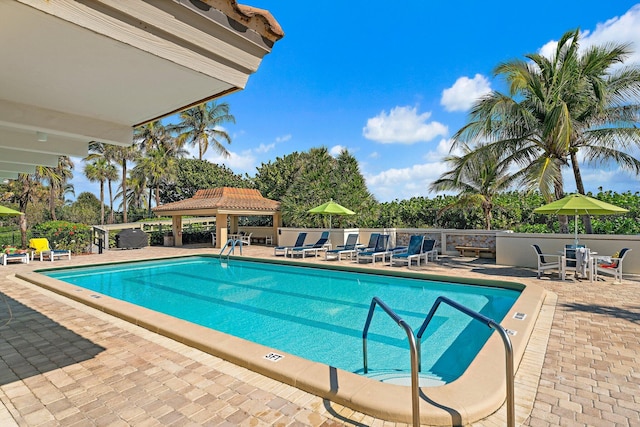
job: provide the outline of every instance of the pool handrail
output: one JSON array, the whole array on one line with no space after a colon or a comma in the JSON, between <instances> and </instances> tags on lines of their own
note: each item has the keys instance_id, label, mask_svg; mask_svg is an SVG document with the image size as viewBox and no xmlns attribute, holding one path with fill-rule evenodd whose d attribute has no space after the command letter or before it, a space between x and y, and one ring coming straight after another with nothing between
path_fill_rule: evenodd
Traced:
<instances>
[{"instance_id":1,"label":"pool handrail","mask_svg":"<svg viewBox=\"0 0 640 427\"><path fill-rule=\"evenodd\" d=\"M222 248L219 254L220 260L224 256L224 252L227 247L229 247L229 250L226 255L228 261L230 254L234 253L236 245L238 245L240 249L240 255L242 255L242 249L243 243L241 240L237 239L228 239L224 246Z\"/></svg>"},{"instance_id":2,"label":"pool handrail","mask_svg":"<svg viewBox=\"0 0 640 427\"><path fill-rule=\"evenodd\" d=\"M507 422L507 427L515 427L515 386L514 382L515 380L513 354L513 348L507 331L499 324L493 320L458 303L444 296L440 296L436 300L429 313L418 331L417 337L418 371L421 371L421 339L428 325L441 303L444 303L481 322L498 332L502 339L505 349L506 375L506 390Z\"/></svg>"},{"instance_id":3,"label":"pool handrail","mask_svg":"<svg viewBox=\"0 0 640 427\"><path fill-rule=\"evenodd\" d=\"M412 419L414 427L420 427L419 396L419 359L415 336L410 326L401 318L387 305L379 297L373 297L363 331L363 347L364 373L368 373L367 348L367 336L368 332L376 305L379 305L399 326L403 328L407 336L409 342L411 363L411 382L412 404Z\"/></svg>"}]
</instances>

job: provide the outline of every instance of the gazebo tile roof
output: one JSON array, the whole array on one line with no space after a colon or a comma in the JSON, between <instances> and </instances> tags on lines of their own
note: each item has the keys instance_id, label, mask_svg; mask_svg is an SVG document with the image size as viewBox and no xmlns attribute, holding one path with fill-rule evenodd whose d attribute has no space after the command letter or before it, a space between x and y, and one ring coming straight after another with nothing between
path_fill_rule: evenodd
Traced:
<instances>
[{"instance_id":1,"label":"gazebo tile roof","mask_svg":"<svg viewBox=\"0 0 640 427\"><path fill-rule=\"evenodd\" d=\"M211 209L238 210L270 211L279 210L280 203L276 201L264 198L258 190L240 188L223 187L219 188L198 190L192 198L166 204L153 208L154 212L163 213L175 211Z\"/></svg>"}]
</instances>

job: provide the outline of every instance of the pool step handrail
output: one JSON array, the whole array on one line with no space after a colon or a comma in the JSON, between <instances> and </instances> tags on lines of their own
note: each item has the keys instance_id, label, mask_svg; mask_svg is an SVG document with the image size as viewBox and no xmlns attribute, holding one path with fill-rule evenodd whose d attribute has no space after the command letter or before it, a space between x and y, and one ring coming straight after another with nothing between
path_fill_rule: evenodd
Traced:
<instances>
[{"instance_id":1,"label":"pool step handrail","mask_svg":"<svg viewBox=\"0 0 640 427\"><path fill-rule=\"evenodd\" d=\"M243 243L241 240L233 239L228 239L224 246L222 248L219 255L219 256L221 260L224 255L224 253L225 249L229 248L229 249L226 254L227 261L229 260L229 256L235 252L235 247L239 245L240 251L240 255L242 255L242 249Z\"/></svg>"},{"instance_id":2,"label":"pool step handrail","mask_svg":"<svg viewBox=\"0 0 640 427\"><path fill-rule=\"evenodd\" d=\"M417 343L418 371L421 371L421 339L429 323L442 302L461 312L487 325L488 327L497 331L501 337L505 348L506 376L506 390L507 422L507 427L515 427L515 395L513 351L511 341L507 332L502 326L493 320L454 301L444 296L439 296L418 331L416 339Z\"/></svg>"},{"instance_id":3,"label":"pool step handrail","mask_svg":"<svg viewBox=\"0 0 640 427\"><path fill-rule=\"evenodd\" d=\"M376 306L379 305L405 332L409 341L411 364L411 381L412 403L412 419L414 427L420 427L419 396L419 365L418 352L415 337L411 327L378 297L374 297L371 302L368 314L363 331L363 347L364 373L368 373L367 346L367 338L368 332Z\"/></svg>"}]
</instances>

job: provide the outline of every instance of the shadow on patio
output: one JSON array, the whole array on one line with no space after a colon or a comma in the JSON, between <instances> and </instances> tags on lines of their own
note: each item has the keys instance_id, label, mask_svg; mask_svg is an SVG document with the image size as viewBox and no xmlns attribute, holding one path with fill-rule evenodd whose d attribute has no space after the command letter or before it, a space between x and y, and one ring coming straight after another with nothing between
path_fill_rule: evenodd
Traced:
<instances>
[{"instance_id":1,"label":"shadow on patio","mask_svg":"<svg viewBox=\"0 0 640 427\"><path fill-rule=\"evenodd\" d=\"M9 297L5 293L0 293L0 385L4 385L93 358L105 349L64 327L38 312Z\"/></svg>"}]
</instances>

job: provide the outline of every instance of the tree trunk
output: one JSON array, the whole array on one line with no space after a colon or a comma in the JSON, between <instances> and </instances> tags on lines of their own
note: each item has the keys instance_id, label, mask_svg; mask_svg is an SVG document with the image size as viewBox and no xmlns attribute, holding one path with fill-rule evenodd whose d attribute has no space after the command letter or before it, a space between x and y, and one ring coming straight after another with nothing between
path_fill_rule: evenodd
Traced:
<instances>
[{"instance_id":1,"label":"tree trunk","mask_svg":"<svg viewBox=\"0 0 640 427\"><path fill-rule=\"evenodd\" d=\"M53 183L50 183L49 204L50 214L53 221L57 220L55 209L56 205L55 200L56 202L56 188Z\"/></svg>"},{"instance_id":2,"label":"tree trunk","mask_svg":"<svg viewBox=\"0 0 640 427\"><path fill-rule=\"evenodd\" d=\"M112 185L112 181L108 179L108 188L110 200L110 210L109 219L108 223L113 225L114 221L113 200Z\"/></svg>"},{"instance_id":3,"label":"tree trunk","mask_svg":"<svg viewBox=\"0 0 640 427\"><path fill-rule=\"evenodd\" d=\"M101 212L101 216L100 221L101 219L101 225L104 225L104 210L105 212L104 205L104 182L102 179L100 182L100 192Z\"/></svg>"},{"instance_id":4,"label":"tree trunk","mask_svg":"<svg viewBox=\"0 0 640 427\"><path fill-rule=\"evenodd\" d=\"M569 233L568 221L568 217L565 215L558 215L559 227L559 232L565 234ZM563 186L562 182L558 182L554 185L555 191L556 201L564 197Z\"/></svg>"},{"instance_id":5,"label":"tree trunk","mask_svg":"<svg viewBox=\"0 0 640 427\"><path fill-rule=\"evenodd\" d=\"M575 180L576 184L577 192L583 195L585 195L584 183L583 182L580 171L576 152L572 151L570 157L571 155L571 162ZM585 229L586 234L593 234L593 231L590 216L585 214L582 219Z\"/></svg>"},{"instance_id":6,"label":"tree trunk","mask_svg":"<svg viewBox=\"0 0 640 427\"><path fill-rule=\"evenodd\" d=\"M21 235L21 247L23 248L27 248L27 222L26 215L20 215L19 222L20 231Z\"/></svg>"},{"instance_id":7,"label":"tree trunk","mask_svg":"<svg viewBox=\"0 0 640 427\"><path fill-rule=\"evenodd\" d=\"M128 223L127 208L127 185L126 181L127 175L126 177L127 171L127 162L125 158L122 162L122 194L123 202L122 200L123 214L123 223Z\"/></svg>"}]
</instances>

